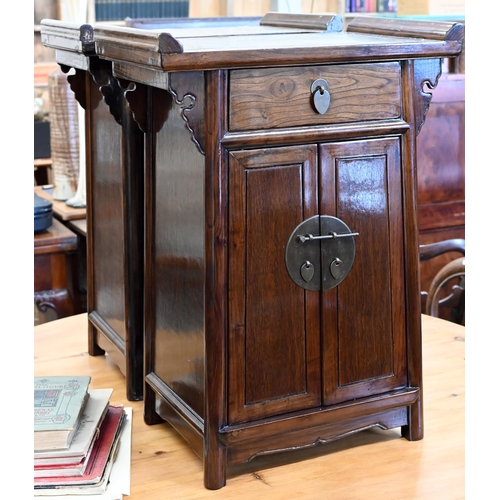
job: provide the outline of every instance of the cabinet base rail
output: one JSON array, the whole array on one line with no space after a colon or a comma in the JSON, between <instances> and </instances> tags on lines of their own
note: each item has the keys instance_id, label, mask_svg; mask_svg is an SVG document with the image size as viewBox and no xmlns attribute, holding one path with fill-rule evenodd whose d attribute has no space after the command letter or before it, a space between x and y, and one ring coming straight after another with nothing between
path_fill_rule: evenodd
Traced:
<instances>
[{"instance_id":1,"label":"cabinet base rail","mask_svg":"<svg viewBox=\"0 0 500 500\"><path fill-rule=\"evenodd\" d=\"M246 423L221 427L218 434L219 446L227 450L227 466L242 464L249 462L258 456L314 447L320 444L326 444L354 433L374 427L385 429L409 426L409 413L412 406L420 401L420 389L410 387L386 393L326 407L321 407ZM155 392L155 408L158 415L180 433L201 459L204 454L204 429L203 420L172 392L162 387L161 393L157 390L164 384L154 376L148 375L147 382Z\"/></svg>"}]
</instances>

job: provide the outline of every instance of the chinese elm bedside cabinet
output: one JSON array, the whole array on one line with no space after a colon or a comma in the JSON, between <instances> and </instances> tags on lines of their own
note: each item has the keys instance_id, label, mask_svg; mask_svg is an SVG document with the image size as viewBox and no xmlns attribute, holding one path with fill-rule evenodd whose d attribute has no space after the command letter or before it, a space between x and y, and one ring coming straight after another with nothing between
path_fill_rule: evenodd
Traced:
<instances>
[{"instance_id":1,"label":"chinese elm bedside cabinet","mask_svg":"<svg viewBox=\"0 0 500 500\"><path fill-rule=\"evenodd\" d=\"M90 355L101 355L107 352L126 377L127 395L128 400L139 400L143 398L144 375L143 362L144 242L144 134L135 119L125 97L131 84L115 77L112 71L112 63L98 57L95 52L94 27L88 24L69 23L57 20L43 19L40 36L44 45L55 49L56 59L62 70L68 74L68 80L78 102L85 109L86 129L87 219L87 271L89 327L88 341ZM243 24L259 26L260 18L226 18L210 19L168 18L168 26L198 28L205 25L225 27ZM161 26L166 22L161 19L128 19L126 24L144 29ZM139 95L145 88L140 84L133 84L134 95Z\"/></svg>"},{"instance_id":2,"label":"chinese elm bedside cabinet","mask_svg":"<svg viewBox=\"0 0 500 500\"><path fill-rule=\"evenodd\" d=\"M92 26L75 24L54 20L42 20L41 34L44 45L55 49L56 59L62 70L68 74L68 80L78 102L85 110L85 124L87 207L87 307L89 322L88 347L90 355L101 355L107 352L126 377L127 395L128 400L141 400L143 396L144 375L143 370L143 286L144 253L143 246L144 225L143 221L144 135L133 118L124 96L127 91L113 76L111 63L96 57Z\"/></svg>"},{"instance_id":3,"label":"chinese elm bedside cabinet","mask_svg":"<svg viewBox=\"0 0 500 500\"><path fill-rule=\"evenodd\" d=\"M111 63L113 76L131 89L125 96L134 118L145 133L145 231L144 278L145 370L144 415L148 424L168 420L203 458L205 487L213 490L225 485L227 467L262 455L329 442L347 434L376 426L386 429L398 427L409 441L423 438L422 378L415 140L432 97L426 86L435 87L441 72L441 58L460 54L464 30L462 24L357 17L343 30L337 16L267 14L256 26L222 29L142 29L100 25L93 30L97 57Z\"/></svg>"}]
</instances>

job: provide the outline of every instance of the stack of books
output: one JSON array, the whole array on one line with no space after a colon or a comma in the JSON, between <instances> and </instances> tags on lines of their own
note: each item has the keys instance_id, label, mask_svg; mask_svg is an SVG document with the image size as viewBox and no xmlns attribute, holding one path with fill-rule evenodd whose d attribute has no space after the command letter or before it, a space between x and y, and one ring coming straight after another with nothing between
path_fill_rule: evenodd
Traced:
<instances>
[{"instance_id":1,"label":"stack of books","mask_svg":"<svg viewBox=\"0 0 500 500\"><path fill-rule=\"evenodd\" d=\"M96 495L100 495L104 498L122 498L121 492L113 496L107 495L112 470L114 469L121 439L126 428L128 441L128 453L125 445L125 465L128 457L128 476L130 464L130 425L131 411L121 406L110 405L111 389L89 389L90 377L83 376L61 377L35 377L34 384L34 495L43 497L77 495L82 499L85 494L97 499Z\"/></svg>"}]
</instances>

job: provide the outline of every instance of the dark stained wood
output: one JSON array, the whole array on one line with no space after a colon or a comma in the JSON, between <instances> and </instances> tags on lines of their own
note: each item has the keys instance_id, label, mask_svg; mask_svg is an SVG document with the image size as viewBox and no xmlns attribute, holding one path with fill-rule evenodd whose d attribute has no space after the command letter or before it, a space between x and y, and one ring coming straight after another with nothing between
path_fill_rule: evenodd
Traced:
<instances>
[{"instance_id":1,"label":"dark stained wood","mask_svg":"<svg viewBox=\"0 0 500 500\"><path fill-rule=\"evenodd\" d=\"M397 135L407 131L409 127L408 123L401 119L396 119L392 120L384 120L372 122L358 122L350 124L345 124L329 125L329 124L305 127L283 128L279 130L267 129L266 144L280 146L285 140L287 144L294 144L299 145L303 143L316 140L320 142L338 139L355 138L365 134L372 137L379 136L385 136L390 132ZM261 131L235 131L225 133L222 139L224 146L228 148L258 146L261 141Z\"/></svg>"},{"instance_id":2,"label":"dark stained wood","mask_svg":"<svg viewBox=\"0 0 500 500\"><path fill-rule=\"evenodd\" d=\"M34 234L34 300L39 312L39 322L42 323L51 319L61 318L81 312L78 301L78 289L72 285L76 283L76 265L77 235L53 217L51 226L45 230ZM54 312L55 317L51 317L50 311Z\"/></svg>"},{"instance_id":3,"label":"dark stained wood","mask_svg":"<svg viewBox=\"0 0 500 500\"><path fill-rule=\"evenodd\" d=\"M76 273L72 287L75 289L76 295L75 299L77 304L76 310L87 312L87 296L88 292L87 279L87 223L86 219L80 219L70 220L65 223L67 227L73 231L77 235L76 264Z\"/></svg>"},{"instance_id":4,"label":"dark stained wood","mask_svg":"<svg viewBox=\"0 0 500 500\"><path fill-rule=\"evenodd\" d=\"M42 41L45 46L60 50L67 50L74 53L83 53L88 55L93 54L95 49L94 38L94 28L89 24L69 23L64 21L52 19L44 19L41 21L42 31Z\"/></svg>"},{"instance_id":5,"label":"dark stained wood","mask_svg":"<svg viewBox=\"0 0 500 500\"><path fill-rule=\"evenodd\" d=\"M465 256L465 239L451 239L449 240L445 240L438 242L424 245L420 245L419 251L420 253L420 262L426 261L444 253L455 251L460 253Z\"/></svg>"},{"instance_id":6,"label":"dark stained wood","mask_svg":"<svg viewBox=\"0 0 500 500\"><path fill-rule=\"evenodd\" d=\"M463 23L446 21L427 21L407 19L398 19L391 17L384 18L366 16L368 17L357 17L350 21L347 27L347 31L354 32L381 35L387 35L403 37L413 37L439 40L446 41L459 41L462 43L464 36L464 27Z\"/></svg>"},{"instance_id":7,"label":"dark stained wood","mask_svg":"<svg viewBox=\"0 0 500 500\"><path fill-rule=\"evenodd\" d=\"M454 261L459 259L465 256L465 242L464 227L460 227L440 229L434 231L426 232L422 232L420 236L421 290L421 304L422 312L427 314L429 310L429 302L428 297L434 282L443 269ZM438 310L439 317L446 320L457 321L454 317L455 313L450 307L443 307ZM453 285L458 284L456 279L453 282L445 286L441 298L445 297L447 293L451 294ZM465 313L458 322L465 321Z\"/></svg>"},{"instance_id":8,"label":"dark stained wood","mask_svg":"<svg viewBox=\"0 0 500 500\"><path fill-rule=\"evenodd\" d=\"M414 100L415 110L415 117L417 121L416 133L419 134L427 114L432 96L427 90L435 88L441 75L441 60L435 59L423 59L421 60L415 60L413 63L414 80L416 96L420 97Z\"/></svg>"},{"instance_id":9,"label":"dark stained wood","mask_svg":"<svg viewBox=\"0 0 500 500\"><path fill-rule=\"evenodd\" d=\"M461 257L446 264L436 275L430 285L428 295L426 306L426 314L436 317L440 317L443 309L449 309L449 319L456 323L464 325L465 319L465 259Z\"/></svg>"},{"instance_id":10,"label":"dark stained wood","mask_svg":"<svg viewBox=\"0 0 500 500\"><path fill-rule=\"evenodd\" d=\"M120 127L111 114L96 83L89 81L87 112L89 152L87 167L88 193L92 196L87 196L88 244L88 252L91 258L88 268L88 281L93 285L89 288L88 307L91 334L89 338L89 349L92 354L103 354L105 349L98 342L99 331L105 327L108 333L116 331L116 340L119 340L118 356L120 369L125 370L123 361L125 349L125 328L123 275L124 271L123 238L123 216L120 192L121 179L119 162L112 160L116 157L121 158ZM106 328L112 321L112 328Z\"/></svg>"},{"instance_id":11,"label":"dark stained wood","mask_svg":"<svg viewBox=\"0 0 500 500\"><path fill-rule=\"evenodd\" d=\"M168 92L154 87L148 87L146 97L146 106L151 112L144 115L148 118L146 129L145 146L144 196L144 207L145 213L152 214L145 219L144 234L145 241L144 266L144 290L149 290L149 300L144 300L144 342L147 347L144 351L144 372L146 381L148 373L153 371L155 355L156 304L155 281L155 274L154 269L156 252L153 243L155 236L155 229L156 219L154 210L156 197L155 185L156 145L157 133L163 126L170 110L172 99ZM143 409L144 420L149 426L164 421L156 409L156 394L150 384L144 383L144 400Z\"/></svg>"},{"instance_id":12,"label":"dark stained wood","mask_svg":"<svg viewBox=\"0 0 500 500\"><path fill-rule=\"evenodd\" d=\"M318 213L317 184L317 150L315 145L231 152L229 159L229 233L231 253L229 268L229 392L232 396L229 401L229 423L240 422L320 405L320 378L319 365L316 361L320 355L319 316L319 297L317 293L308 292L297 286L289 277L283 262L283 244L300 222Z\"/></svg>"},{"instance_id":13,"label":"dark stained wood","mask_svg":"<svg viewBox=\"0 0 500 500\"><path fill-rule=\"evenodd\" d=\"M109 352L123 369L128 382L130 400L140 400L143 396L143 177L143 133L134 119L125 97L128 90L115 81L110 72L101 66L97 74L108 84L90 86L90 104L87 108L89 116L90 161L89 170L89 188L92 198L92 238L90 248L93 264L89 271L93 283L92 296L89 300L89 319L95 328L93 334L95 344Z\"/></svg>"},{"instance_id":14,"label":"dark stained wood","mask_svg":"<svg viewBox=\"0 0 500 500\"><path fill-rule=\"evenodd\" d=\"M431 263L439 259L441 263L430 268L434 274L429 276L430 283L427 289L421 291L422 305L422 312L461 324L465 325L465 238L452 238L420 245L420 263ZM455 255L461 255L458 259Z\"/></svg>"},{"instance_id":15,"label":"dark stained wood","mask_svg":"<svg viewBox=\"0 0 500 500\"><path fill-rule=\"evenodd\" d=\"M228 361L226 356L228 340L228 304L226 298L228 293L226 275L229 259L227 232L228 216L227 210L228 182L225 153L219 142L227 128L227 103L225 97L228 91L227 71L214 71L206 74L206 94L205 105L206 139L205 180L204 192L205 196L205 289L204 303L205 313L205 379L203 445L204 486L208 488L221 488L226 484L227 464L227 449L220 440L220 429L227 425L228 400L227 395L227 377Z\"/></svg>"},{"instance_id":16,"label":"dark stained wood","mask_svg":"<svg viewBox=\"0 0 500 500\"><path fill-rule=\"evenodd\" d=\"M100 60L94 56L93 26L65 23L46 19L42 25L42 37L47 45L58 49L58 62L68 74L71 66L76 71L67 78L80 104L86 111L87 235L87 308L89 315L89 354L102 356L106 351L120 368L127 379L129 400L140 400L143 396L143 307L144 197L143 193L144 135L134 118L126 98L127 93L133 90L145 92L141 85L118 80L113 76L110 62Z\"/></svg>"},{"instance_id":17,"label":"dark stained wood","mask_svg":"<svg viewBox=\"0 0 500 500\"><path fill-rule=\"evenodd\" d=\"M241 31L236 30L221 32L219 28L200 38L198 30L174 29L164 32L161 28L156 30L141 30L125 27L101 26L93 28L96 45L96 52L105 59L169 71L211 70L232 67L236 68L251 67L267 67L288 65L301 66L310 64L369 60L375 57L379 60L419 57L439 58L456 56L461 52L463 31L458 23L433 23L414 21L418 27L418 39L413 31L405 32L396 24L383 35L370 38L370 43L366 44L366 36L351 29L352 21L347 28L347 32L336 33L311 30L301 33L307 35L307 43L296 28L271 28L275 31L269 34L269 27L264 26ZM258 33L266 34L260 37Z\"/></svg>"},{"instance_id":18,"label":"dark stained wood","mask_svg":"<svg viewBox=\"0 0 500 500\"><path fill-rule=\"evenodd\" d=\"M283 450L309 448L370 427L399 428L409 441L423 438L422 352L418 248L416 140L430 101L423 84L436 85L441 68L439 59L459 54L462 41L460 24L396 23L376 37L355 31L335 33L298 28L256 27L173 28L143 29L100 25L94 29L98 61L113 63L113 77L127 82L129 108L145 133L145 248L144 267L145 383L144 418L149 425L166 419L203 459L205 488L216 489L224 487L228 468ZM304 291L286 273L285 248L296 225L317 214L340 217L358 234L353 266L343 282L329 291ZM318 73L332 81L333 113L322 120L311 108L310 85ZM280 87L281 74L297 83L299 99L289 99L286 106L271 98L273 85ZM255 120L247 108L263 101L270 125ZM112 146L107 150L117 161L123 153L110 128L102 134ZM326 245L317 272L328 272ZM267 76L272 84L256 85L254 76ZM121 121L125 139L139 143ZM102 142L93 148L105 159ZM338 118L333 112L345 104ZM129 239L120 248L126 253ZM132 160L139 171L138 156ZM346 75L357 83L343 81Z\"/></svg>"},{"instance_id":19,"label":"dark stained wood","mask_svg":"<svg viewBox=\"0 0 500 500\"><path fill-rule=\"evenodd\" d=\"M438 224L443 227L463 225L465 221L464 207L465 203L465 74L446 74L441 77L440 82L436 89L432 91L432 101L426 116L426 124L417 140L419 196L419 218L420 230L424 231L436 228ZM432 216L437 210L440 216Z\"/></svg>"},{"instance_id":20,"label":"dark stained wood","mask_svg":"<svg viewBox=\"0 0 500 500\"><path fill-rule=\"evenodd\" d=\"M361 397L371 391L379 393L404 387L406 380L406 362L405 307L404 294L397 292L404 280L403 228L401 156L398 139L382 139L370 141L354 141L321 145L321 213L334 214L360 235L356 240L356 256L353 267L344 281L335 288L323 293L322 320L323 342L323 387L325 403L331 404ZM367 307L368 304L378 304L376 308Z\"/></svg>"},{"instance_id":21,"label":"dark stained wood","mask_svg":"<svg viewBox=\"0 0 500 500\"><path fill-rule=\"evenodd\" d=\"M264 16L260 22L260 26L275 26L301 28L306 28L318 30L333 31L337 32L342 31L343 25L343 18L337 15L305 14L298 15L280 12L269 12Z\"/></svg>"},{"instance_id":22,"label":"dark stained wood","mask_svg":"<svg viewBox=\"0 0 500 500\"><path fill-rule=\"evenodd\" d=\"M402 142L403 207L405 260L405 283L407 346L407 384L411 387L419 387L420 393L416 402L408 407L407 424L402 426L401 431L403 436L410 440L418 440L424 438L423 417L423 404L422 349L421 322L418 318L420 304L420 296L418 283L419 275L418 242L417 203L417 175L416 144L417 130L421 123L421 116L415 111L422 107L415 102L421 99L415 85L426 78L421 72L415 72L414 61L404 61L403 66L403 109L408 121L414 124L404 136ZM429 77L436 77L434 71Z\"/></svg>"},{"instance_id":23,"label":"dark stained wood","mask_svg":"<svg viewBox=\"0 0 500 500\"><path fill-rule=\"evenodd\" d=\"M186 127L191 133L192 140L203 155L205 151L205 127L204 118L205 108L204 104L205 94L204 89L205 81L203 72L187 72L185 73L171 73L169 80L168 89L174 98L177 105L181 106L181 115Z\"/></svg>"},{"instance_id":24,"label":"dark stained wood","mask_svg":"<svg viewBox=\"0 0 500 500\"><path fill-rule=\"evenodd\" d=\"M194 413L203 419L204 367L204 215L204 157L197 149L181 115L182 106L171 97L171 108L164 126L158 131L147 132L155 135L156 147L154 152L155 180L153 198L154 224L152 233L145 246L154 248L152 268L154 275L150 281L155 300L155 328L152 334L155 347L153 360L154 372L182 400L185 411Z\"/></svg>"}]
</instances>

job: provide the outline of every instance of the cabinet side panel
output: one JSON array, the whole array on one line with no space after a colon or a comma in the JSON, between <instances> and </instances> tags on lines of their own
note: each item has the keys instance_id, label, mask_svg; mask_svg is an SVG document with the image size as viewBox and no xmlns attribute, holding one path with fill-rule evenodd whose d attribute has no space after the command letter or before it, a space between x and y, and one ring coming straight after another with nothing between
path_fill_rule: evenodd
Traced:
<instances>
[{"instance_id":1,"label":"cabinet side panel","mask_svg":"<svg viewBox=\"0 0 500 500\"><path fill-rule=\"evenodd\" d=\"M91 86L94 100L100 102L92 112L91 142L93 146L92 153L92 183L90 187L92 198L92 217L93 267L92 274L94 295L93 308L105 322L125 341L126 335L125 311L124 268L123 183L122 174L122 128L114 119L102 97L97 86Z\"/></svg>"},{"instance_id":2,"label":"cabinet side panel","mask_svg":"<svg viewBox=\"0 0 500 500\"><path fill-rule=\"evenodd\" d=\"M156 325L154 359L154 372L175 393L200 416L203 417L204 391L204 177L205 158L197 149L181 117L179 106L173 104L169 112L167 121L157 135L155 203L155 225L154 288Z\"/></svg>"}]
</instances>

